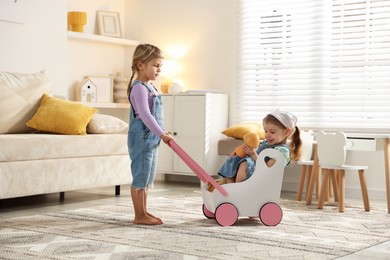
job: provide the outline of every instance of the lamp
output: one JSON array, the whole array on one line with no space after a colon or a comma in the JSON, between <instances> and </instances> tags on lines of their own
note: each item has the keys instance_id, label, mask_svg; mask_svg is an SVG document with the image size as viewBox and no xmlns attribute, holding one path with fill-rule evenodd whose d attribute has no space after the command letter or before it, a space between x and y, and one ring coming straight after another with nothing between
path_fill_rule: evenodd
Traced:
<instances>
[{"instance_id":1,"label":"lamp","mask_svg":"<svg viewBox=\"0 0 390 260\"><path fill-rule=\"evenodd\" d=\"M178 62L179 61L170 59L166 59L165 61L164 59L164 64L161 75L165 78L160 87L163 94L164 93L171 93L170 89L172 88L172 93L177 93L181 92L181 87L177 82L176 83L174 78L175 76L178 72L180 67Z\"/></svg>"}]
</instances>

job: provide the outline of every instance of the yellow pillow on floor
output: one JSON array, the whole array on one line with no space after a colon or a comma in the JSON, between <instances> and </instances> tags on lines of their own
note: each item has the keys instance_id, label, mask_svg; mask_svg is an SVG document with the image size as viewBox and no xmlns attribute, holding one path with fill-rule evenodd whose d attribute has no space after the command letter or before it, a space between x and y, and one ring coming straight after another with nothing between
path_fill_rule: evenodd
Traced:
<instances>
[{"instance_id":1,"label":"yellow pillow on floor","mask_svg":"<svg viewBox=\"0 0 390 260\"><path fill-rule=\"evenodd\" d=\"M96 109L79 103L60 99L52 97L46 94L43 94L39 107L32 119L27 122L26 125L37 130L46 132L73 135L86 135L86 128L92 117L97 111Z\"/></svg>"},{"instance_id":2,"label":"yellow pillow on floor","mask_svg":"<svg viewBox=\"0 0 390 260\"><path fill-rule=\"evenodd\" d=\"M250 123L245 123L234 125L224 130L222 133L229 137L240 139L243 139L243 137L246 133L251 132L256 132L261 140L265 140L265 134L263 129L262 124L254 122L248 122Z\"/></svg>"}]
</instances>

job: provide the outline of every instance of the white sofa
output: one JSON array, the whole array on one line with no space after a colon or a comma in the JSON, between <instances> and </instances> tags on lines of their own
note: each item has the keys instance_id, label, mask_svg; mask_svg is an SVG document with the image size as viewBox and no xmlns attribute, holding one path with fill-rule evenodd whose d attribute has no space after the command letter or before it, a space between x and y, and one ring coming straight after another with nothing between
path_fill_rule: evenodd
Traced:
<instances>
[{"instance_id":1,"label":"white sofa","mask_svg":"<svg viewBox=\"0 0 390 260\"><path fill-rule=\"evenodd\" d=\"M131 183L130 161L127 149L127 135L119 132L123 129L123 125L115 131L111 128L106 131L101 129L94 134L77 135L48 133L40 132L26 126L26 122L32 118L37 111L43 94L51 92L50 83L46 70L36 73L28 74L0 72L0 133L0 199L12 198L33 195L60 192L62 200L64 196L64 192L68 191L115 185L116 196L120 193L120 185ZM94 115L89 123L97 122Z\"/></svg>"}]
</instances>

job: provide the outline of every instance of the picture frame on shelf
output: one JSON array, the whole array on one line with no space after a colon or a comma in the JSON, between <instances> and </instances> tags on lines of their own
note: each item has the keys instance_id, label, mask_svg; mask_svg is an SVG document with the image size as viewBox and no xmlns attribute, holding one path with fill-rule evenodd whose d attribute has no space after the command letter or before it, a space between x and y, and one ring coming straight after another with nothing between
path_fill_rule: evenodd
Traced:
<instances>
[{"instance_id":1,"label":"picture frame on shelf","mask_svg":"<svg viewBox=\"0 0 390 260\"><path fill-rule=\"evenodd\" d=\"M105 11L100 10L98 11L97 12L97 20L99 35L113 37L115 37L122 38L120 21L120 16L119 12Z\"/></svg>"}]
</instances>

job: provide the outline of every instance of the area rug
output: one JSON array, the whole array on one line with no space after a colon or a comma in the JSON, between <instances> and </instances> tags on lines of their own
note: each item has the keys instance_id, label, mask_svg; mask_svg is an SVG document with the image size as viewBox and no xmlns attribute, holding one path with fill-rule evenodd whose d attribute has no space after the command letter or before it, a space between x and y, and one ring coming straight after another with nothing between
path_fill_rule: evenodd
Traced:
<instances>
[{"instance_id":1,"label":"area rug","mask_svg":"<svg viewBox=\"0 0 390 260\"><path fill-rule=\"evenodd\" d=\"M390 239L390 216L385 209L373 209L369 212L364 212L361 206L347 205L345 213L339 213L336 206L327 206L322 210L318 210L315 205L307 206L302 202L283 200L279 203L283 210L283 220L277 227L265 227L258 219L240 218L234 226L220 227L215 220L205 218L201 210L202 200L201 195L194 192L193 196L158 197L149 199L150 211L164 220L164 224L159 226L133 225L133 210L130 204L118 203L53 213L39 214L31 216L0 219L0 259L7 259L332 259L349 254Z\"/></svg>"}]
</instances>

